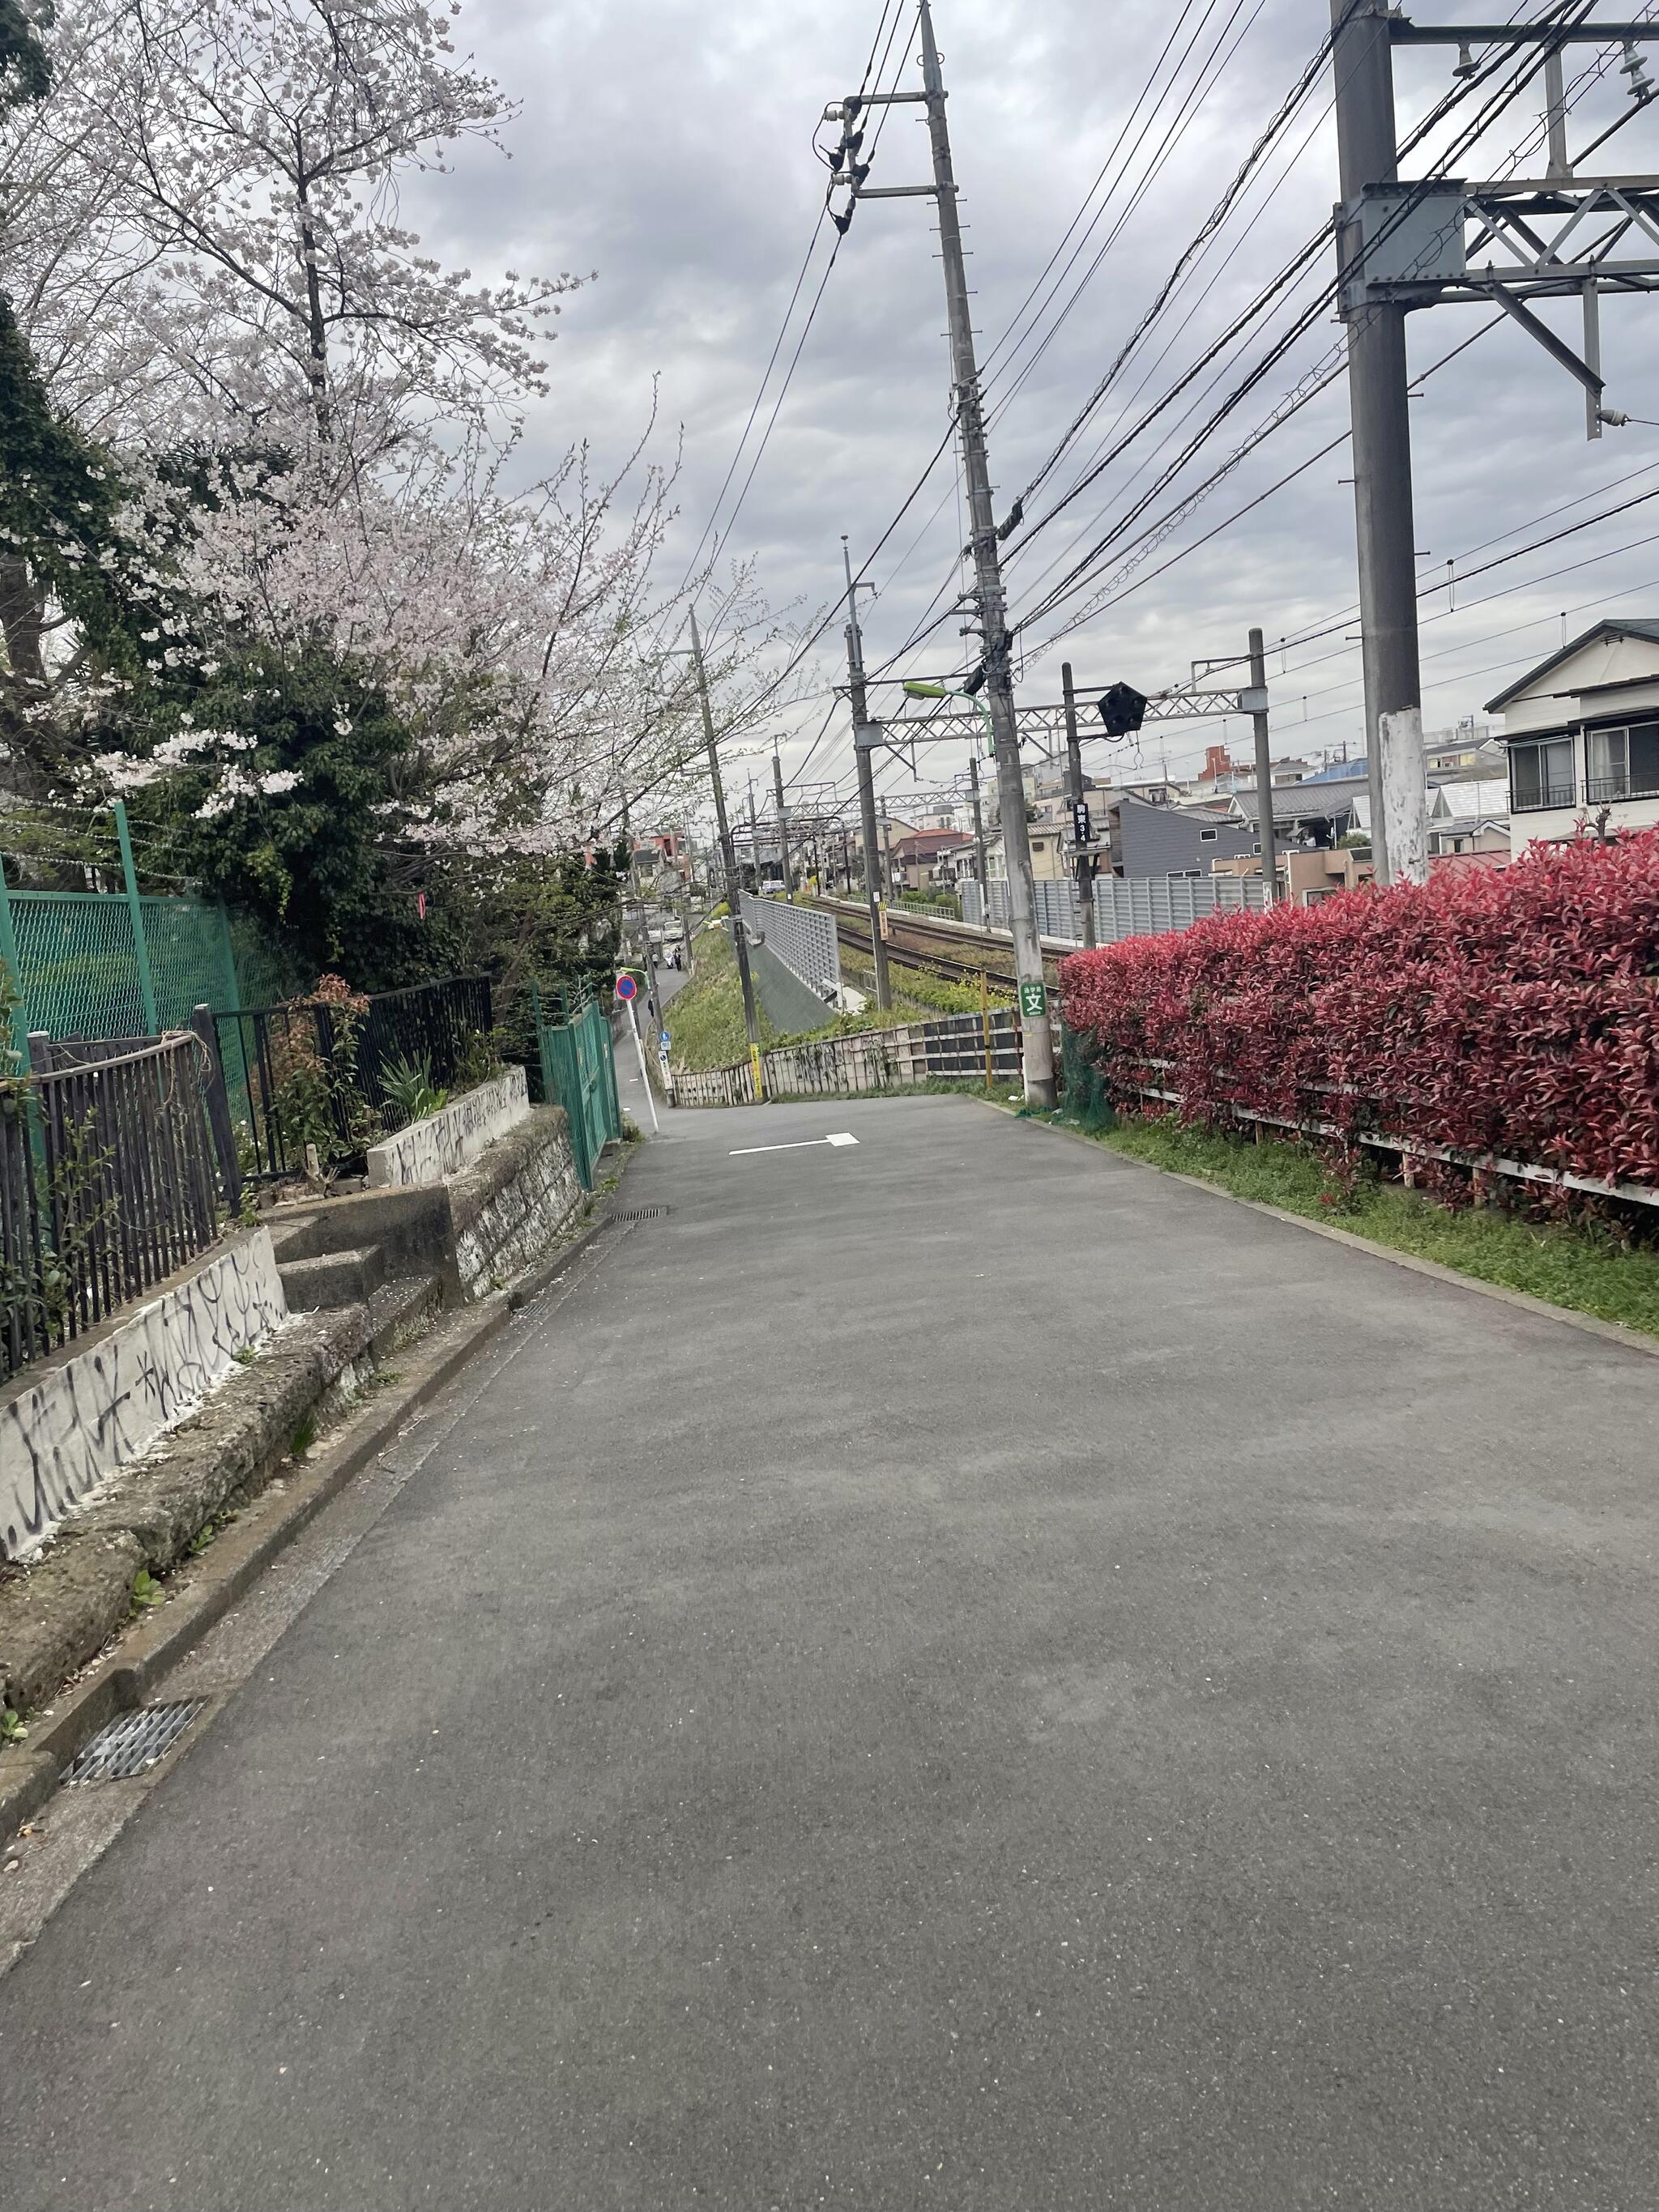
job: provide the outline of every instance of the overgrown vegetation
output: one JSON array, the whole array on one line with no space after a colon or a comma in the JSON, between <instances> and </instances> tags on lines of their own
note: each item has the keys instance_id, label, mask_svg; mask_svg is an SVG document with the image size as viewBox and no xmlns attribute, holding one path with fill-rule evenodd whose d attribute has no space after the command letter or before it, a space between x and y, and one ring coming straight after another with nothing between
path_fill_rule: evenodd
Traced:
<instances>
[{"instance_id":1,"label":"overgrown vegetation","mask_svg":"<svg viewBox=\"0 0 1659 2212\"><path fill-rule=\"evenodd\" d=\"M734 1064L747 1057L748 1044L736 958L726 929L714 923L695 939L692 976L665 1009L665 1020L671 1035L672 1064L689 1071L702 1072ZM760 1011L763 1044L778 1042L778 1034L766 1018Z\"/></svg>"},{"instance_id":2,"label":"overgrown vegetation","mask_svg":"<svg viewBox=\"0 0 1659 2212\"><path fill-rule=\"evenodd\" d=\"M1632 1245L1613 1226L1593 1221L1565 1224L1534 1222L1490 1197L1484 1205L1454 1212L1419 1193L1385 1180L1369 1164L1352 1176L1309 1146L1270 1140L1261 1142L1184 1126L1173 1119L1131 1117L1097 1133L1098 1141L1132 1158L1212 1182L1232 1194L1336 1225L1387 1248L1437 1262L1467 1275L1659 1337L1659 1250Z\"/></svg>"},{"instance_id":3,"label":"overgrown vegetation","mask_svg":"<svg viewBox=\"0 0 1659 2212\"><path fill-rule=\"evenodd\" d=\"M675 1066L694 1073L733 1065L747 1058L748 1046L736 960L728 934L712 926L696 939L692 977L665 1011ZM885 1013L875 1006L873 966L842 950L842 979L866 995L867 1003L860 1012L836 1013L810 1031L781 1034L758 1007L763 1048L869 1032L949 1014L981 1012L980 985L958 982L894 963L890 969L893 1005ZM1004 979L990 978L989 1003L994 1008L1012 1004L1013 986Z\"/></svg>"}]
</instances>

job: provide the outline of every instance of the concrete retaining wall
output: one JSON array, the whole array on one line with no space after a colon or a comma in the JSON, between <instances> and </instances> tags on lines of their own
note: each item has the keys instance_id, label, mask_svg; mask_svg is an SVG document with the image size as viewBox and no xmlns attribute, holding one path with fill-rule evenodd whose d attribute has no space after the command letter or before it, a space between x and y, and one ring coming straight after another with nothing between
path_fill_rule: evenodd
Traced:
<instances>
[{"instance_id":1,"label":"concrete retaining wall","mask_svg":"<svg viewBox=\"0 0 1659 2212\"><path fill-rule=\"evenodd\" d=\"M15 1559L33 1550L70 1510L116 1468L139 1455L237 1368L236 1352L259 1342L286 1319L287 1309L269 1232L261 1227L187 1271L149 1303L94 1331L70 1349L38 1363L0 1393L0 1558Z\"/></svg>"},{"instance_id":2,"label":"concrete retaining wall","mask_svg":"<svg viewBox=\"0 0 1659 2212\"><path fill-rule=\"evenodd\" d=\"M451 1187L455 1267L463 1296L473 1300L508 1282L545 1256L548 1248L579 1210L586 1195L577 1173L567 1118L561 1109L536 1109L495 1148L473 1174Z\"/></svg>"},{"instance_id":3,"label":"concrete retaining wall","mask_svg":"<svg viewBox=\"0 0 1659 2212\"><path fill-rule=\"evenodd\" d=\"M419 1187L443 1182L460 1173L530 1113L525 1068L516 1065L431 1115L416 1123L368 1152L368 1182L371 1188Z\"/></svg>"}]
</instances>

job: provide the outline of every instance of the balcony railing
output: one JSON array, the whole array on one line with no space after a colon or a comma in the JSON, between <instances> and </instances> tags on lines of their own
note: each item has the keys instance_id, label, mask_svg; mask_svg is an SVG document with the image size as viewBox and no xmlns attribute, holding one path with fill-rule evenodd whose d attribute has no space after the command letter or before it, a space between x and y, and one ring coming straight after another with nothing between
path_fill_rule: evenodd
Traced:
<instances>
[{"instance_id":1,"label":"balcony railing","mask_svg":"<svg viewBox=\"0 0 1659 2212\"><path fill-rule=\"evenodd\" d=\"M1586 785L1587 803L1593 806L1629 799L1659 797L1659 777L1625 774L1607 776L1588 778Z\"/></svg>"},{"instance_id":2,"label":"balcony railing","mask_svg":"<svg viewBox=\"0 0 1659 2212\"><path fill-rule=\"evenodd\" d=\"M1577 794L1575 785L1570 781L1548 784L1532 794L1523 795L1518 791L1511 792L1511 809L1515 812L1569 808L1576 803Z\"/></svg>"}]
</instances>

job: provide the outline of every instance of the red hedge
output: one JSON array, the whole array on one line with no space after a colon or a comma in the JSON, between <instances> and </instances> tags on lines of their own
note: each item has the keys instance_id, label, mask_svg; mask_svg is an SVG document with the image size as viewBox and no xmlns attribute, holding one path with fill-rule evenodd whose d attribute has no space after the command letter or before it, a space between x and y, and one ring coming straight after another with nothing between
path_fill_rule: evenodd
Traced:
<instances>
[{"instance_id":1,"label":"red hedge","mask_svg":"<svg viewBox=\"0 0 1659 2212\"><path fill-rule=\"evenodd\" d=\"M1063 1017L1099 1067L1109 1097L1135 1105L1142 1085L1180 1093L1183 1118L1228 1126L1235 1103L1265 1115L1334 1121L1351 1139L1364 1128L1480 1153L1492 1152L1589 1176L1659 1184L1659 830L1602 847L1589 841L1538 849L1505 872L1444 872L1424 885L1340 894L1313 906L1214 916L1178 933L1135 938L1067 958L1060 969Z\"/></svg>"}]
</instances>

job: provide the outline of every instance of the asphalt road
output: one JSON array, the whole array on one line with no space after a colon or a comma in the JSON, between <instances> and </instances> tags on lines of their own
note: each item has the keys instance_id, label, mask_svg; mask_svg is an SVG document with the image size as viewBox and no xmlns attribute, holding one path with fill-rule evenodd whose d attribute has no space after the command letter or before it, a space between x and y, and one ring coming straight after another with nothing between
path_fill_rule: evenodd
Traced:
<instances>
[{"instance_id":1,"label":"asphalt road","mask_svg":"<svg viewBox=\"0 0 1659 2212\"><path fill-rule=\"evenodd\" d=\"M528 1322L501 1370L0 1984L0 2200L8 2212L157 2205L220 2212L692 2206L1066 2208L1634 2212L1659 2204L1655 1958L1659 1362L1319 1239L964 1101L934 1099L675 1115L629 1178L627 1203L672 1210L620 1233L580 1293Z\"/></svg>"}]
</instances>

